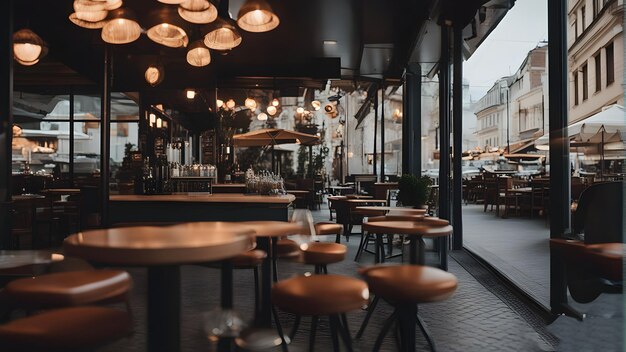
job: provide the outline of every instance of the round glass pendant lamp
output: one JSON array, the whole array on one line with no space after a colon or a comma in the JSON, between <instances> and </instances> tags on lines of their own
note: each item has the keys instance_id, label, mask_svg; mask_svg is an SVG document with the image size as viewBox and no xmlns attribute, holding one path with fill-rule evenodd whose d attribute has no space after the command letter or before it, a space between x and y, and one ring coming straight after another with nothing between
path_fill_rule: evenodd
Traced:
<instances>
[{"instance_id":1,"label":"round glass pendant lamp","mask_svg":"<svg viewBox=\"0 0 626 352\"><path fill-rule=\"evenodd\" d=\"M123 2L122 0L106 0L105 5L105 10L110 11L114 10L122 6Z\"/></svg>"},{"instance_id":2,"label":"round glass pendant lamp","mask_svg":"<svg viewBox=\"0 0 626 352\"><path fill-rule=\"evenodd\" d=\"M257 33L270 31L274 29L279 25L280 21L267 2L263 0L247 0L239 10L237 22L240 28L249 32L255 32Z\"/></svg>"},{"instance_id":3,"label":"round glass pendant lamp","mask_svg":"<svg viewBox=\"0 0 626 352\"><path fill-rule=\"evenodd\" d=\"M144 79L145 77L146 82L152 86L155 86L159 84L163 81L164 77L164 71L162 66L156 65L150 65L146 70L144 74Z\"/></svg>"},{"instance_id":4,"label":"round glass pendant lamp","mask_svg":"<svg viewBox=\"0 0 626 352\"><path fill-rule=\"evenodd\" d=\"M189 39L185 28L188 26L180 18L174 9L170 7L163 7L152 12L149 17L147 35L152 41L165 46L175 48L188 46Z\"/></svg>"},{"instance_id":5,"label":"round glass pendant lamp","mask_svg":"<svg viewBox=\"0 0 626 352\"><path fill-rule=\"evenodd\" d=\"M178 11L179 15L185 20L192 23L197 24L206 24L212 22L217 18L218 14L217 9L212 3L207 0L187 0L179 5Z\"/></svg>"},{"instance_id":6,"label":"round glass pendant lamp","mask_svg":"<svg viewBox=\"0 0 626 352\"><path fill-rule=\"evenodd\" d=\"M233 25L234 21L230 19L225 19L219 16L211 25L211 30L204 36L204 42L207 47L217 50L230 50L241 44L242 38L236 27Z\"/></svg>"},{"instance_id":7,"label":"round glass pendant lamp","mask_svg":"<svg viewBox=\"0 0 626 352\"><path fill-rule=\"evenodd\" d=\"M187 62L191 65L197 67L202 67L210 64L211 60L210 50L205 46L202 40L195 40L190 46L187 52L186 57Z\"/></svg>"},{"instance_id":8,"label":"round glass pendant lamp","mask_svg":"<svg viewBox=\"0 0 626 352\"><path fill-rule=\"evenodd\" d=\"M274 116L277 112L277 108L275 106L271 105L267 107L267 112L269 115Z\"/></svg>"},{"instance_id":9,"label":"round glass pendant lamp","mask_svg":"<svg viewBox=\"0 0 626 352\"><path fill-rule=\"evenodd\" d=\"M256 101L252 98L246 98L244 104L247 107L252 110L255 110L257 106L257 105Z\"/></svg>"},{"instance_id":10,"label":"round glass pendant lamp","mask_svg":"<svg viewBox=\"0 0 626 352\"><path fill-rule=\"evenodd\" d=\"M15 60L22 65L31 66L35 64L47 54L47 44L35 33L29 29L21 29L13 34L13 51Z\"/></svg>"},{"instance_id":11,"label":"round glass pendant lamp","mask_svg":"<svg viewBox=\"0 0 626 352\"><path fill-rule=\"evenodd\" d=\"M176 5L180 4L186 0L157 0L160 2L165 4Z\"/></svg>"},{"instance_id":12,"label":"round glass pendant lamp","mask_svg":"<svg viewBox=\"0 0 626 352\"><path fill-rule=\"evenodd\" d=\"M73 12L75 13L70 14L69 19L71 22L80 27L88 29L100 29L104 27L104 26L108 21L104 20L95 22L86 21L79 18L76 12Z\"/></svg>"},{"instance_id":13,"label":"round glass pendant lamp","mask_svg":"<svg viewBox=\"0 0 626 352\"><path fill-rule=\"evenodd\" d=\"M125 44L130 43L138 39L141 34L141 28L137 22L134 13L129 8L119 8L110 12L109 13L109 21L102 27L101 38L106 42L112 44Z\"/></svg>"},{"instance_id":14,"label":"round glass pendant lamp","mask_svg":"<svg viewBox=\"0 0 626 352\"><path fill-rule=\"evenodd\" d=\"M108 16L108 11L106 7L107 3L106 1L80 0L74 0L73 6L77 18L84 21L91 22L98 22L103 20Z\"/></svg>"},{"instance_id":15,"label":"round glass pendant lamp","mask_svg":"<svg viewBox=\"0 0 626 352\"><path fill-rule=\"evenodd\" d=\"M260 121L266 121L268 119L268 115L265 113L262 112L258 114L257 119Z\"/></svg>"},{"instance_id":16,"label":"round glass pendant lamp","mask_svg":"<svg viewBox=\"0 0 626 352\"><path fill-rule=\"evenodd\" d=\"M276 98L274 98L271 103L273 105L271 106L278 107L280 105L280 101Z\"/></svg>"},{"instance_id":17,"label":"round glass pendant lamp","mask_svg":"<svg viewBox=\"0 0 626 352\"><path fill-rule=\"evenodd\" d=\"M226 103L226 107L229 109L233 109L234 108L236 104L234 100L233 99L229 99Z\"/></svg>"}]
</instances>

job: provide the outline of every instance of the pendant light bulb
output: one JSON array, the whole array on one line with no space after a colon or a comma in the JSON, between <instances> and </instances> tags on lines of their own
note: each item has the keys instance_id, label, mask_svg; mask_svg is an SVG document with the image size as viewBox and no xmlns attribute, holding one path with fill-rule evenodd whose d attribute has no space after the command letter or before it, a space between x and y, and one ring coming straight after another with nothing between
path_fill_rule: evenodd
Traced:
<instances>
[{"instance_id":1,"label":"pendant light bulb","mask_svg":"<svg viewBox=\"0 0 626 352\"><path fill-rule=\"evenodd\" d=\"M102 27L101 38L106 42L112 44L125 44L130 43L138 39L141 34L141 28L135 19L134 13L129 8L119 8L108 13L110 20Z\"/></svg>"},{"instance_id":2,"label":"pendant light bulb","mask_svg":"<svg viewBox=\"0 0 626 352\"><path fill-rule=\"evenodd\" d=\"M252 98L246 98L244 105L250 109L251 110L256 110L257 105L256 101Z\"/></svg>"},{"instance_id":3,"label":"pendant light bulb","mask_svg":"<svg viewBox=\"0 0 626 352\"><path fill-rule=\"evenodd\" d=\"M280 105L280 101L276 98L273 99L271 104L275 107L278 107Z\"/></svg>"}]
</instances>

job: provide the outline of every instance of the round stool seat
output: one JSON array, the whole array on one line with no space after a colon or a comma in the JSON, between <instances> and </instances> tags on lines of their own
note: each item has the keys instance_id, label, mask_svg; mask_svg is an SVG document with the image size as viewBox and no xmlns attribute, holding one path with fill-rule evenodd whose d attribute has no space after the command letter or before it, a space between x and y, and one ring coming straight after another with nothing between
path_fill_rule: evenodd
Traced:
<instances>
[{"instance_id":1,"label":"round stool seat","mask_svg":"<svg viewBox=\"0 0 626 352\"><path fill-rule=\"evenodd\" d=\"M334 275L312 275L310 276L300 276L280 281L272 289L272 302L278 307L287 312L302 315L332 315L357 310L366 304L369 297L369 293L367 285L364 281L346 276Z\"/></svg>"},{"instance_id":2,"label":"round stool seat","mask_svg":"<svg viewBox=\"0 0 626 352\"><path fill-rule=\"evenodd\" d=\"M109 270L91 270L87 271L59 272L34 277L15 280L7 284L4 291L12 302L20 306L32 308L44 308L76 306L108 301L124 301L132 283L130 275L126 271Z\"/></svg>"},{"instance_id":3,"label":"round stool seat","mask_svg":"<svg viewBox=\"0 0 626 352\"><path fill-rule=\"evenodd\" d=\"M301 253L299 245L295 241L288 239L279 239L276 244L277 253L277 257L284 258L291 258L300 256Z\"/></svg>"},{"instance_id":4,"label":"round stool seat","mask_svg":"<svg viewBox=\"0 0 626 352\"><path fill-rule=\"evenodd\" d=\"M454 275L442 270L432 267L416 265L384 265L370 267L362 272L364 278L373 294L393 301L421 303L426 302L432 302L444 300L450 296L456 290L457 284L457 280Z\"/></svg>"},{"instance_id":5,"label":"round stool seat","mask_svg":"<svg viewBox=\"0 0 626 352\"><path fill-rule=\"evenodd\" d=\"M129 334L132 329L132 323L128 313L117 309L98 307L73 307L49 311L39 314L15 320L0 326L0 344L4 350L17 351L57 351L80 350L96 347L113 341Z\"/></svg>"},{"instance_id":6,"label":"round stool seat","mask_svg":"<svg viewBox=\"0 0 626 352\"><path fill-rule=\"evenodd\" d=\"M302 245L302 259L305 264L320 265L325 265L340 262L344 260L348 248L344 245L336 243L320 242L312 242Z\"/></svg>"},{"instance_id":7,"label":"round stool seat","mask_svg":"<svg viewBox=\"0 0 626 352\"><path fill-rule=\"evenodd\" d=\"M245 268L254 267L260 265L267 256L267 254L264 250L255 249L241 254L231 259L234 267L239 268Z\"/></svg>"},{"instance_id":8,"label":"round stool seat","mask_svg":"<svg viewBox=\"0 0 626 352\"><path fill-rule=\"evenodd\" d=\"M343 231L343 226L340 224L335 223L331 222L321 222L315 224L315 230L317 235L337 235L337 234L341 235Z\"/></svg>"}]
</instances>

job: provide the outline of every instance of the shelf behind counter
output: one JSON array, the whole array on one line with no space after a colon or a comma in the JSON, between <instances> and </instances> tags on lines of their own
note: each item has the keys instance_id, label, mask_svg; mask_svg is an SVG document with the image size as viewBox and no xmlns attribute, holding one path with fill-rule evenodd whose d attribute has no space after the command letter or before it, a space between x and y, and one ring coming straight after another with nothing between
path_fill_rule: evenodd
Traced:
<instances>
[{"instance_id":1,"label":"shelf behind counter","mask_svg":"<svg viewBox=\"0 0 626 352\"><path fill-rule=\"evenodd\" d=\"M109 200L109 225L140 223L171 223L197 221L243 221L268 220L287 221L289 217L290 206L295 199L294 195L278 195L274 196L256 195L248 195L241 193L219 193L215 194L201 193L169 194L165 195L110 195Z\"/></svg>"}]
</instances>

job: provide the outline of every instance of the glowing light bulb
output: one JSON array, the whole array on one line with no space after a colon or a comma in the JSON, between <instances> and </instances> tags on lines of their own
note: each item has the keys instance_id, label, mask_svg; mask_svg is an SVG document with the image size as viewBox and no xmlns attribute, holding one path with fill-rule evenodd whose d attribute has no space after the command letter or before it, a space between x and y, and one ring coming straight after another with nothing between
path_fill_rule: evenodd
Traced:
<instances>
[{"instance_id":1,"label":"glowing light bulb","mask_svg":"<svg viewBox=\"0 0 626 352\"><path fill-rule=\"evenodd\" d=\"M275 106L271 105L267 107L267 113L272 116L276 114L277 112L277 108Z\"/></svg>"},{"instance_id":2,"label":"glowing light bulb","mask_svg":"<svg viewBox=\"0 0 626 352\"><path fill-rule=\"evenodd\" d=\"M302 107L298 107L296 110L296 111L298 114L302 114L304 113L304 109Z\"/></svg>"}]
</instances>

